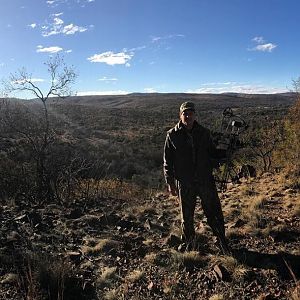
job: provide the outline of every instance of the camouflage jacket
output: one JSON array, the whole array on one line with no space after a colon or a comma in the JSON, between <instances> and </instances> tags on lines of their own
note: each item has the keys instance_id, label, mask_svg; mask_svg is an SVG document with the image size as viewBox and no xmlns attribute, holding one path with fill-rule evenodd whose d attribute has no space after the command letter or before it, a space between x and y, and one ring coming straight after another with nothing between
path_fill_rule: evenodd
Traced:
<instances>
[{"instance_id":1,"label":"camouflage jacket","mask_svg":"<svg viewBox=\"0 0 300 300\"><path fill-rule=\"evenodd\" d=\"M176 126L168 131L167 133L164 150L163 165L165 179L168 184L175 184L175 179L183 183L192 183L196 181L203 184L213 181L212 170L213 170L212 163L212 159L222 158L226 155L226 151L217 149L212 140L210 132L207 128L205 128L195 121L192 130L189 132L180 120Z\"/></svg>"}]
</instances>

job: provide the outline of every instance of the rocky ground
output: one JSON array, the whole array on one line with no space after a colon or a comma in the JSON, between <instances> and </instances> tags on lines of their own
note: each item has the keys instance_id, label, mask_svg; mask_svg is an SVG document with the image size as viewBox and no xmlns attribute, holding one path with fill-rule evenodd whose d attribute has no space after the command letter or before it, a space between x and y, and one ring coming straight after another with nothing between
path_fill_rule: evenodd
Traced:
<instances>
[{"instance_id":1,"label":"rocky ground","mask_svg":"<svg viewBox=\"0 0 300 300\"><path fill-rule=\"evenodd\" d=\"M212 300L227 299L299 299L300 290L296 288L300 272L300 191L283 182L279 176L265 174L259 178L244 181L230 187L221 197L226 223L228 240L232 249L232 255L222 255L198 205L196 216L197 239L193 251L179 251L179 208L176 199L170 198L162 193L147 199L98 199L94 200L82 199L64 206L56 204L37 206L30 205L20 200L18 204L8 202L0 208L0 223L1 227L0 244L0 299L208 299Z\"/></svg>"}]
</instances>

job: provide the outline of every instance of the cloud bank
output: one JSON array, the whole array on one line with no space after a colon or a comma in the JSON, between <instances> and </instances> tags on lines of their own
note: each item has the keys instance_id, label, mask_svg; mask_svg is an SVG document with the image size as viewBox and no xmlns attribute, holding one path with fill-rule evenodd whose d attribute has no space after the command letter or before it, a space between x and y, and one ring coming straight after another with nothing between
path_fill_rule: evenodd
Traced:
<instances>
[{"instance_id":1,"label":"cloud bank","mask_svg":"<svg viewBox=\"0 0 300 300\"><path fill-rule=\"evenodd\" d=\"M85 96L102 95L124 95L129 94L129 92L121 90L117 90L113 91L83 91L77 92L77 96Z\"/></svg>"},{"instance_id":2,"label":"cloud bank","mask_svg":"<svg viewBox=\"0 0 300 300\"><path fill-rule=\"evenodd\" d=\"M186 93L196 93L194 94L211 93L217 94L226 93L236 93L259 94L269 94L284 93L289 91L285 88L277 87L272 87L261 85L250 84L233 82L225 82L223 83L206 83L202 84L200 88L192 89L187 90Z\"/></svg>"}]
</instances>

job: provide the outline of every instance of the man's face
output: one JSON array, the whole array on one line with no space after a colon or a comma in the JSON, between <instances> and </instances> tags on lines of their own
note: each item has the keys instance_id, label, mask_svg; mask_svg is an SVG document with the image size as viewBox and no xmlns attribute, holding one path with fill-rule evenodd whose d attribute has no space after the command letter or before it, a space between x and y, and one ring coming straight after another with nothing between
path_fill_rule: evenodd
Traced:
<instances>
[{"instance_id":1,"label":"man's face","mask_svg":"<svg viewBox=\"0 0 300 300\"><path fill-rule=\"evenodd\" d=\"M191 129L193 126L193 124L195 120L195 112L191 110L185 110L185 111L181 113L180 118L183 124L189 129Z\"/></svg>"}]
</instances>

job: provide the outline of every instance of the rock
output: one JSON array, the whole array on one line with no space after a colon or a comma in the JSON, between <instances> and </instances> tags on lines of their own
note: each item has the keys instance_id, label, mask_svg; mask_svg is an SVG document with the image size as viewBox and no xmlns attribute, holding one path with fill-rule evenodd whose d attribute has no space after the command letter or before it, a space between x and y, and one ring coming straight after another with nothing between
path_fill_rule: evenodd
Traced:
<instances>
[{"instance_id":1,"label":"rock","mask_svg":"<svg viewBox=\"0 0 300 300\"><path fill-rule=\"evenodd\" d=\"M65 256L69 258L72 262L77 263L79 263L80 262L82 257L82 253L78 251L70 251L65 254Z\"/></svg>"},{"instance_id":2,"label":"rock","mask_svg":"<svg viewBox=\"0 0 300 300\"><path fill-rule=\"evenodd\" d=\"M147 285L148 290L152 290L154 286L154 283L151 281L148 285L148 287Z\"/></svg>"},{"instance_id":3,"label":"rock","mask_svg":"<svg viewBox=\"0 0 300 300\"><path fill-rule=\"evenodd\" d=\"M19 276L17 274L13 273L8 273L3 276L2 275L1 284L11 284L18 283L19 279Z\"/></svg>"},{"instance_id":4,"label":"rock","mask_svg":"<svg viewBox=\"0 0 300 300\"><path fill-rule=\"evenodd\" d=\"M121 220L120 216L119 216L115 214L102 214L99 219L101 224L101 225L110 226L115 225Z\"/></svg>"},{"instance_id":5,"label":"rock","mask_svg":"<svg viewBox=\"0 0 300 300\"><path fill-rule=\"evenodd\" d=\"M231 277L228 271L223 265L219 264L218 264L216 265L215 265L213 270L215 275L217 279L223 281L227 281L227 282L231 280Z\"/></svg>"},{"instance_id":6,"label":"rock","mask_svg":"<svg viewBox=\"0 0 300 300\"><path fill-rule=\"evenodd\" d=\"M144 224L144 228L147 230L150 230L152 226L151 221L148 219L147 219Z\"/></svg>"},{"instance_id":7,"label":"rock","mask_svg":"<svg viewBox=\"0 0 300 300\"><path fill-rule=\"evenodd\" d=\"M20 235L15 231L11 231L7 236L7 241L10 242L14 242L20 240Z\"/></svg>"}]
</instances>

